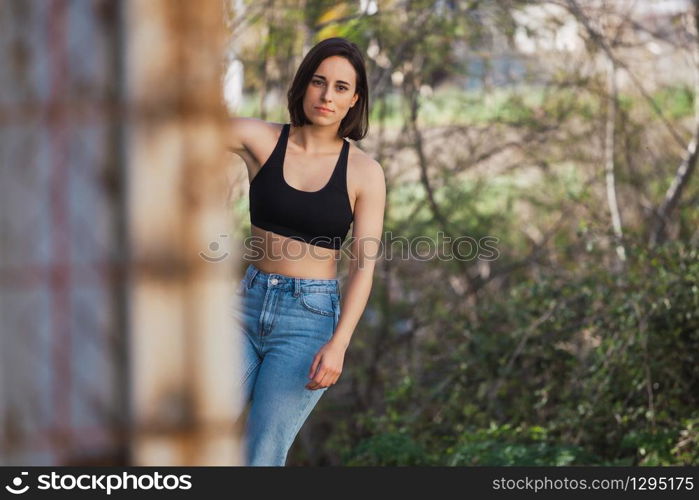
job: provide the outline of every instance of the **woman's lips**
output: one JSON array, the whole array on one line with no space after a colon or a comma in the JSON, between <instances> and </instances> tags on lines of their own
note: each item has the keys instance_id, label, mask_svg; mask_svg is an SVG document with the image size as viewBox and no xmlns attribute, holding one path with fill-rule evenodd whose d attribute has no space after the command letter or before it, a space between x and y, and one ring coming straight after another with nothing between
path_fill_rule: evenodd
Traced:
<instances>
[{"instance_id":1,"label":"woman's lips","mask_svg":"<svg viewBox=\"0 0 699 500\"><path fill-rule=\"evenodd\" d=\"M318 107L315 108L320 112L325 113L330 113L333 111L326 108Z\"/></svg>"}]
</instances>

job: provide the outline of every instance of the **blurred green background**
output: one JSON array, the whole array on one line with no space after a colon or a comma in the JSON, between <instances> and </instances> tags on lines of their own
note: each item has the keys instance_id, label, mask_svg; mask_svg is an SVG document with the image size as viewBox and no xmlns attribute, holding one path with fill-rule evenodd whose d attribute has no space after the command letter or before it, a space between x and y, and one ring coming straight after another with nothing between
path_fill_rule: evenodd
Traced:
<instances>
[{"instance_id":1,"label":"blurred green background","mask_svg":"<svg viewBox=\"0 0 699 500\"><path fill-rule=\"evenodd\" d=\"M497 256L467 260L411 257L379 260L368 307L354 334L339 383L326 393L290 451L289 465L696 465L699 461L699 191L696 170L699 125L696 2L476 1L290 1L267 3L246 1L231 2L228 17L232 53L242 66L241 97L230 106L234 114L287 122L286 92L303 55L317 41L332 36L348 37L364 51L369 75L371 116L368 136L357 144L380 162L386 173L388 193L384 231L410 239L426 237L441 244L439 236L496 237ZM235 204L239 237L249 234L245 178Z\"/></svg>"}]
</instances>

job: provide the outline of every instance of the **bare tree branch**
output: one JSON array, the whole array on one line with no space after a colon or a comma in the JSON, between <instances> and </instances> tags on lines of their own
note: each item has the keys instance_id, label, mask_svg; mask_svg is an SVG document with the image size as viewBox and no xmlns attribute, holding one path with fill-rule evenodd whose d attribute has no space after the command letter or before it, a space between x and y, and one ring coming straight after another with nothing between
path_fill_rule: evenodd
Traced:
<instances>
[{"instance_id":1,"label":"bare tree branch","mask_svg":"<svg viewBox=\"0 0 699 500\"><path fill-rule=\"evenodd\" d=\"M699 33L699 0L694 0L693 24L696 43L693 47L695 86L695 131L689 144L686 148L683 160L678 169L672 183L666 192L665 197L658 210L654 226L651 232L650 245L655 246L664 241L666 234L666 227L671 215L696 168L699 154L699 37L695 36Z\"/></svg>"}]
</instances>

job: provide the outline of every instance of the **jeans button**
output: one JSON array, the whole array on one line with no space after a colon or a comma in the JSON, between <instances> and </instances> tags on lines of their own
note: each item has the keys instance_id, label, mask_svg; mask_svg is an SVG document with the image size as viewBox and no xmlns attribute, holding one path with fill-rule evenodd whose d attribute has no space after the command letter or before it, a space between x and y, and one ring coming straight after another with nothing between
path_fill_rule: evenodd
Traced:
<instances>
[{"instance_id":1,"label":"jeans button","mask_svg":"<svg viewBox=\"0 0 699 500\"><path fill-rule=\"evenodd\" d=\"M276 278L272 278L271 280L271 284L274 285L275 285L279 282L278 281Z\"/></svg>"}]
</instances>

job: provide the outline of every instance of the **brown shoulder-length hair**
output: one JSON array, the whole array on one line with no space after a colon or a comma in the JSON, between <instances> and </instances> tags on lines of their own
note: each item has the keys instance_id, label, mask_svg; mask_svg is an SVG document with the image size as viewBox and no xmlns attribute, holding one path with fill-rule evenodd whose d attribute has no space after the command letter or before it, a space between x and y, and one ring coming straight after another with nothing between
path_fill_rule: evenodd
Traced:
<instances>
[{"instance_id":1,"label":"brown shoulder-length hair","mask_svg":"<svg viewBox=\"0 0 699 500\"><path fill-rule=\"evenodd\" d=\"M315 45L306 55L298 68L287 95L291 124L296 127L312 123L306 116L303 110L303 100L306 90L313 75L322 61L329 57L337 55L346 58L352 65L356 72L356 91L359 95L357 103L351 108L341 122L338 132L338 137L347 137L355 141L363 138L368 130L368 85L364 60L361 52L357 45L344 38L334 37L323 40Z\"/></svg>"}]
</instances>

